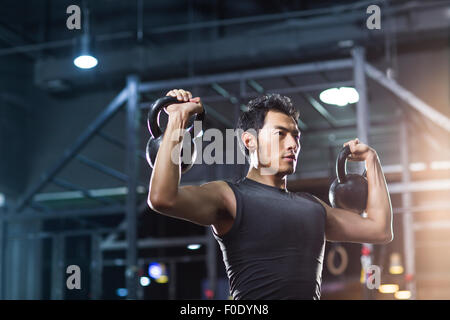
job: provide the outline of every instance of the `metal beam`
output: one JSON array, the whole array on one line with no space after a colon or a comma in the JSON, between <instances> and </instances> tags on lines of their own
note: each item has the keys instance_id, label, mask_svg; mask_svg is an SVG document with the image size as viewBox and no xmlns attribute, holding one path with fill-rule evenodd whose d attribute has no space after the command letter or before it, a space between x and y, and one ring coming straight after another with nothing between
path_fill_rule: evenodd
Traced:
<instances>
[{"instance_id":1,"label":"metal beam","mask_svg":"<svg viewBox=\"0 0 450 320\"><path fill-rule=\"evenodd\" d=\"M167 257L169 256L161 256L149 257L139 258L137 262L141 265L144 264L148 264L157 261L163 263L172 263L170 262L179 263L187 263L207 260L205 255L200 255L196 254L196 255L173 256ZM103 265L109 267L120 266L124 266L126 262L125 259L117 259L103 259Z\"/></svg>"},{"instance_id":2,"label":"metal beam","mask_svg":"<svg viewBox=\"0 0 450 320\"><path fill-rule=\"evenodd\" d=\"M411 293L411 299L416 299L416 285L414 277L415 273L415 252L414 245L415 241L414 232L414 217L407 209L404 213L402 222L403 232L403 242L405 262L405 271L406 275L412 276L412 279L406 282L406 287ZM409 166L410 163L409 158L409 138L406 119L404 119L400 124L401 128L399 140L402 165L402 182L405 186L409 186L411 183L411 176ZM412 195L410 190L406 189L402 189L402 206L409 209L412 205Z\"/></svg>"},{"instance_id":3,"label":"metal beam","mask_svg":"<svg viewBox=\"0 0 450 320\"><path fill-rule=\"evenodd\" d=\"M228 100L233 104L238 104L239 102L238 98L231 94L224 88L217 83L213 83L212 82L211 87L222 96Z\"/></svg>"},{"instance_id":4,"label":"metal beam","mask_svg":"<svg viewBox=\"0 0 450 320\"><path fill-rule=\"evenodd\" d=\"M432 229L436 230L445 229L450 229L450 220L446 219L446 220L433 221L429 221L415 222L413 226L414 231L427 230Z\"/></svg>"},{"instance_id":5,"label":"metal beam","mask_svg":"<svg viewBox=\"0 0 450 320\"><path fill-rule=\"evenodd\" d=\"M353 64L351 59L342 59L338 60L300 64L269 68L265 68L238 72L234 72L218 74L206 76L201 76L171 80L154 81L146 83L142 83L139 87L139 91L143 92L182 87L189 87L199 85L208 85L212 83L223 82L231 82L238 81L242 79L246 80L250 79L267 78L280 76L314 72L332 70L351 68Z\"/></svg>"},{"instance_id":6,"label":"metal beam","mask_svg":"<svg viewBox=\"0 0 450 320\"><path fill-rule=\"evenodd\" d=\"M79 191L87 198L95 201L105 205L110 205L114 203L118 204L118 202L116 201L112 201L106 198L96 197L92 196L88 189L87 190L81 187L63 179L55 177L52 181L55 184L65 189L71 190L75 190Z\"/></svg>"},{"instance_id":7,"label":"metal beam","mask_svg":"<svg viewBox=\"0 0 450 320\"><path fill-rule=\"evenodd\" d=\"M53 238L57 236L64 237L76 236L87 235L99 234L111 232L116 229L110 228L96 228L94 229L85 229L73 230L57 231L39 232L29 233L31 232L23 233L13 233L8 235L8 239L38 239Z\"/></svg>"},{"instance_id":8,"label":"metal beam","mask_svg":"<svg viewBox=\"0 0 450 320\"><path fill-rule=\"evenodd\" d=\"M357 103L356 113L357 127L358 137L363 143L369 144L369 134L370 130L369 111L367 95L367 91L366 80L364 72L365 60L365 52L364 48L360 47L354 47L351 52L353 57L354 69L354 78L355 88L359 95L359 99Z\"/></svg>"},{"instance_id":9,"label":"metal beam","mask_svg":"<svg viewBox=\"0 0 450 320\"><path fill-rule=\"evenodd\" d=\"M97 300L102 298L102 273L103 269L102 260L103 260L102 251L100 250L101 238L100 234L93 234L91 237L91 263L90 267L91 271L91 299Z\"/></svg>"},{"instance_id":10,"label":"metal beam","mask_svg":"<svg viewBox=\"0 0 450 320\"><path fill-rule=\"evenodd\" d=\"M353 76L356 89L359 95L359 99L357 103L356 113L357 127L357 134L359 139L364 143L370 145L369 136L369 110L367 98L367 92L366 81L364 72L365 54L364 48L360 47L356 47L351 50L351 52L353 59ZM367 274L367 268L372 265L373 257L373 244L369 243L362 243L362 250L368 250L368 255L362 254L361 259L362 268L365 270L365 274ZM373 291L364 286L364 295L366 299L373 299ZM359 163L362 172L365 168L363 163ZM365 276L363 280L367 281L367 276Z\"/></svg>"},{"instance_id":11,"label":"metal beam","mask_svg":"<svg viewBox=\"0 0 450 320\"><path fill-rule=\"evenodd\" d=\"M309 86L297 87L299 86L286 88L276 89L271 89L266 91L266 89L256 81L252 79L251 79L249 80L248 81L250 86L252 86L259 94L270 93L277 93L282 94L293 93L297 93L303 90L309 90L310 88ZM308 130L308 126L299 117L298 121L298 125L300 129L304 131ZM252 93L244 95L247 97L253 97ZM288 81L292 84L292 81L287 77L286 77Z\"/></svg>"},{"instance_id":12,"label":"metal beam","mask_svg":"<svg viewBox=\"0 0 450 320\"><path fill-rule=\"evenodd\" d=\"M119 171L109 167L103 164L90 159L82 155L77 155L74 157L82 163L94 169L119 180L124 182L128 181L129 177L125 174Z\"/></svg>"},{"instance_id":13,"label":"metal beam","mask_svg":"<svg viewBox=\"0 0 450 320\"><path fill-rule=\"evenodd\" d=\"M125 272L126 286L128 290L128 299L137 299L138 274L137 257L137 197L136 190L138 183L138 163L136 155L138 148L138 132L140 121L139 94L138 90L139 84L139 78L135 75L131 75L127 77L127 94L128 98L126 118L126 160L125 167L128 178L127 183L128 191L126 199L126 237L127 247L126 251L127 267Z\"/></svg>"},{"instance_id":14,"label":"metal beam","mask_svg":"<svg viewBox=\"0 0 450 320\"><path fill-rule=\"evenodd\" d=\"M386 32L384 28L378 32L371 33L371 42L366 41L368 36L367 29L358 27L368 16L363 10L350 12L335 12L331 15L307 20L318 20L307 24L315 28L301 29L302 36L299 37L299 24L305 25L305 21L294 24L289 22L284 24L284 29L268 34L259 26L252 29L263 31L252 36L244 33L232 32L226 37L215 39L201 39L196 44L196 58L197 66L214 65L227 65L230 69L245 68L249 61L255 61L273 63L282 63L293 56L300 57L312 56L312 50L301 50L307 48L313 48L314 52L326 54L330 47L336 47L338 42L345 40L352 40L356 43L363 42L374 47L384 42ZM135 69L135 61L140 61L140 71L158 75L162 78L173 76L169 74L170 70L177 70L181 72L189 64L189 56L176 57L176 52L187 48L184 41L162 46L127 47L122 50L116 50L102 56L102 64L105 68L97 70L99 76L123 75ZM446 8L441 0L438 7L435 1L426 1L426 5L418 2L414 6L401 4L397 7L393 8L392 15L397 27L395 31L399 37L399 41L418 41L418 33L426 32L433 33L441 38L445 37L445 32L448 28L448 20L443 13ZM45 87L48 81L63 78L69 80L74 85L86 85L86 81L93 83L95 79L90 79L76 70L68 70L64 66L71 62L69 58L39 60L36 66L36 83ZM411 31L410 18L411 13L418 22ZM324 24L329 26L329 32L322 32ZM248 46L248 39L252 40L252 45ZM334 11L334 6L330 6L330 10ZM134 38L135 32L130 32ZM434 9L430 4L434 2ZM207 68L202 69L207 73ZM270 41L267 40L270 35Z\"/></svg>"},{"instance_id":15,"label":"metal beam","mask_svg":"<svg viewBox=\"0 0 450 320\"><path fill-rule=\"evenodd\" d=\"M265 91L263 87L258 83L254 80L252 79L250 79L247 81L250 86L257 92L260 94L263 94Z\"/></svg>"},{"instance_id":16,"label":"metal beam","mask_svg":"<svg viewBox=\"0 0 450 320\"><path fill-rule=\"evenodd\" d=\"M223 97L234 105L234 106L238 106L239 104L242 99L241 94L238 98L233 95L232 95L224 88L217 83L214 83L210 86ZM240 107L241 109L247 107L243 104L241 104ZM228 128L232 128L234 127L232 123L231 122L229 127L228 125ZM242 82L242 80L239 81Z\"/></svg>"},{"instance_id":17,"label":"metal beam","mask_svg":"<svg viewBox=\"0 0 450 320\"><path fill-rule=\"evenodd\" d=\"M427 203L407 208L403 207L393 208L393 213L396 214L407 214L423 212L435 211L450 210L450 202L435 202L431 203Z\"/></svg>"},{"instance_id":18,"label":"metal beam","mask_svg":"<svg viewBox=\"0 0 450 320\"><path fill-rule=\"evenodd\" d=\"M253 23L258 23L285 20L290 21L294 18L308 17L320 15L336 15L336 13L348 11L355 11L358 9L365 8L369 5L383 2L383 0L376 0L374 1L361 1L355 4L347 5L332 6L324 8L317 9L296 11L272 14L254 16L246 17L225 19L193 23L158 27L149 32L153 34L157 34L181 31L194 30L209 28L215 28L221 26L232 26Z\"/></svg>"},{"instance_id":19,"label":"metal beam","mask_svg":"<svg viewBox=\"0 0 450 320\"><path fill-rule=\"evenodd\" d=\"M7 26L3 24L0 24L0 39L9 45L11 45L14 47L26 46L29 45L29 41L25 40L22 36L13 31ZM23 52L24 54L33 59L35 59L39 58L39 55L35 53L30 52L26 51L28 52Z\"/></svg>"},{"instance_id":20,"label":"metal beam","mask_svg":"<svg viewBox=\"0 0 450 320\"><path fill-rule=\"evenodd\" d=\"M420 192L433 191L446 190L450 190L450 179L439 179L435 180L410 181L403 181L400 183L389 183L389 192L392 194L411 192ZM402 169L407 168L402 165Z\"/></svg>"},{"instance_id":21,"label":"metal beam","mask_svg":"<svg viewBox=\"0 0 450 320\"><path fill-rule=\"evenodd\" d=\"M325 107L324 107L315 99L310 95L308 94L304 94L304 95L306 99L321 116L330 124L330 126L334 128L338 126L338 124L335 118L327 111Z\"/></svg>"},{"instance_id":22,"label":"metal beam","mask_svg":"<svg viewBox=\"0 0 450 320\"><path fill-rule=\"evenodd\" d=\"M210 115L217 120L223 124L227 128L232 128L234 127L232 122L227 119L223 116L217 111L212 107L203 102L203 98L202 101L202 103L206 113L208 116Z\"/></svg>"},{"instance_id":23,"label":"metal beam","mask_svg":"<svg viewBox=\"0 0 450 320\"><path fill-rule=\"evenodd\" d=\"M82 209L56 210L49 212L43 213L31 212L31 211L20 214L11 213L4 215L0 215L0 220L9 221L41 220L62 219L75 217L90 216L115 215L123 215L125 211L125 206L100 206L102 207L94 208Z\"/></svg>"},{"instance_id":24,"label":"metal beam","mask_svg":"<svg viewBox=\"0 0 450 320\"><path fill-rule=\"evenodd\" d=\"M33 44L22 45L13 47L0 49L0 56L4 56L18 53L22 53L26 54L30 56L36 57L36 55L32 55L28 52L42 51L40 50L53 49L74 46L76 42L76 38L69 38L71 39L58 40ZM136 34L128 30L120 32L95 36L95 41L99 42L110 41L133 38L133 36Z\"/></svg>"},{"instance_id":25,"label":"metal beam","mask_svg":"<svg viewBox=\"0 0 450 320\"><path fill-rule=\"evenodd\" d=\"M442 142L446 140L446 136L442 137L437 131L436 133L436 127L431 123L427 121L423 121L419 114L414 112L408 114L413 123L420 128L420 134L426 141L437 153L444 154L444 157L450 158L450 149L442 148L442 144L440 142L436 137L440 137Z\"/></svg>"},{"instance_id":26,"label":"metal beam","mask_svg":"<svg viewBox=\"0 0 450 320\"><path fill-rule=\"evenodd\" d=\"M367 63L365 65L365 72L368 76L374 80L382 86L404 101L410 106L427 118L448 132L450 132L450 119L420 99L415 95L411 92L400 85L394 80L388 78L379 70Z\"/></svg>"},{"instance_id":27,"label":"metal beam","mask_svg":"<svg viewBox=\"0 0 450 320\"><path fill-rule=\"evenodd\" d=\"M52 239L52 251L51 278L51 300L63 300L64 298L63 276L65 273L64 265L65 263L64 255L65 257L65 237L61 235L55 235Z\"/></svg>"},{"instance_id":28,"label":"metal beam","mask_svg":"<svg viewBox=\"0 0 450 320\"><path fill-rule=\"evenodd\" d=\"M189 237L183 237L161 238L149 238L141 239L137 241L137 247L141 249L144 248L153 248L174 247L185 246L192 243L207 244L208 240L206 236L193 236ZM126 241L115 241L117 242L104 244L101 245L101 250L105 251L122 250L127 249L128 245Z\"/></svg>"},{"instance_id":29,"label":"metal beam","mask_svg":"<svg viewBox=\"0 0 450 320\"><path fill-rule=\"evenodd\" d=\"M102 131L100 131L96 134L104 140L117 147L121 149L125 149L126 147L124 142ZM146 156L144 151L138 150L137 149L138 156L145 160L146 160Z\"/></svg>"},{"instance_id":30,"label":"metal beam","mask_svg":"<svg viewBox=\"0 0 450 320\"><path fill-rule=\"evenodd\" d=\"M30 207L37 211L45 213L51 212L52 211L49 207L35 201L33 201L29 203Z\"/></svg>"},{"instance_id":31,"label":"metal beam","mask_svg":"<svg viewBox=\"0 0 450 320\"><path fill-rule=\"evenodd\" d=\"M6 274L6 263L5 263L7 255L6 256L7 245L6 241L7 239L6 235L7 231L7 222L3 220L0 220L0 300L5 300L6 298L5 294L6 280L5 276ZM0 216L4 215L2 213Z\"/></svg>"},{"instance_id":32,"label":"metal beam","mask_svg":"<svg viewBox=\"0 0 450 320\"><path fill-rule=\"evenodd\" d=\"M332 87L353 86L354 84L353 80L340 81L323 83L314 84L298 86L295 85L290 87L276 88L265 89L254 80L249 80L249 82L256 83L264 90L256 93L252 92L245 93L240 96L243 99L252 99L258 96L262 93L271 93L288 94L304 92L309 92L323 89ZM206 96L202 97L202 101L211 103L227 101L228 98L221 96Z\"/></svg>"},{"instance_id":33,"label":"metal beam","mask_svg":"<svg viewBox=\"0 0 450 320\"><path fill-rule=\"evenodd\" d=\"M112 101L98 117L89 125L87 129L64 154L62 158L54 167L41 177L40 181L33 185L32 187L18 203L18 204L13 210L20 213L23 209L33 197L37 193L44 188L44 186L56 176L88 142L102 126L106 124L116 113L126 99L127 92L124 88Z\"/></svg>"}]
</instances>

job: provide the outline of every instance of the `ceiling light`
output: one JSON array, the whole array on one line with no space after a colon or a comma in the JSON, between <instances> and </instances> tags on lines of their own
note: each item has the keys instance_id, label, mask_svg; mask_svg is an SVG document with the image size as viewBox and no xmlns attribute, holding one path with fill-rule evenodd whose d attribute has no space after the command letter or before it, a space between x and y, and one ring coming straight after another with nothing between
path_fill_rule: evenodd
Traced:
<instances>
[{"instance_id":1,"label":"ceiling light","mask_svg":"<svg viewBox=\"0 0 450 320\"><path fill-rule=\"evenodd\" d=\"M335 105L342 106L346 106L346 105L355 103L359 101L359 94L354 88L350 87L342 87L338 88L333 88L327 89L321 92L319 96L320 100L325 103Z\"/></svg>"},{"instance_id":2,"label":"ceiling light","mask_svg":"<svg viewBox=\"0 0 450 320\"><path fill-rule=\"evenodd\" d=\"M89 55L81 55L74 59L74 63L78 68L85 69L90 69L94 67L98 64L98 60L94 57Z\"/></svg>"},{"instance_id":3,"label":"ceiling light","mask_svg":"<svg viewBox=\"0 0 450 320\"><path fill-rule=\"evenodd\" d=\"M98 60L94 55L92 50L93 50L91 43L91 39L89 29L89 10L85 7L85 15L83 28L84 32L78 40L76 47L76 56L73 62L78 68L85 69L90 69L98 65Z\"/></svg>"},{"instance_id":4,"label":"ceiling light","mask_svg":"<svg viewBox=\"0 0 450 320\"><path fill-rule=\"evenodd\" d=\"M196 250L200 248L201 246L201 244L190 244L186 247L190 250Z\"/></svg>"}]
</instances>

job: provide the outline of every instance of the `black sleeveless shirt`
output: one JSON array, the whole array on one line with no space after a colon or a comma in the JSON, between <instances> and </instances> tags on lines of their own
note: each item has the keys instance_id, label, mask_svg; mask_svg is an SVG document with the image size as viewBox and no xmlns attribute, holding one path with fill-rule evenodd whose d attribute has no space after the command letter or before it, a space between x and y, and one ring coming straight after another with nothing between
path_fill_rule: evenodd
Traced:
<instances>
[{"instance_id":1,"label":"black sleeveless shirt","mask_svg":"<svg viewBox=\"0 0 450 320\"><path fill-rule=\"evenodd\" d=\"M286 299L320 299L322 266L325 244L325 230L326 212L324 207L311 195L307 193L295 193L257 182L246 177L235 183L226 181L233 191L236 198L236 217L230 230L224 236L219 236L212 230L214 236L218 242L222 252L226 270L229 280L230 292L235 300L246 299L254 300L271 299L277 300Z\"/></svg>"}]
</instances>

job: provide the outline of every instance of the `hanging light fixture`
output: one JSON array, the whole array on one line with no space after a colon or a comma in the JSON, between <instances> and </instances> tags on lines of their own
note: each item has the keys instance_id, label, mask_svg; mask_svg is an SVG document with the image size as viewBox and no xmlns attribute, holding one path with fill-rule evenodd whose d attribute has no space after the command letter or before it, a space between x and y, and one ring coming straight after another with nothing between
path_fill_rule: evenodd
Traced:
<instances>
[{"instance_id":1,"label":"hanging light fixture","mask_svg":"<svg viewBox=\"0 0 450 320\"><path fill-rule=\"evenodd\" d=\"M394 274L402 274L404 270L404 269L401 263L401 258L399 253L392 253L390 256L390 260L389 273Z\"/></svg>"},{"instance_id":2,"label":"hanging light fixture","mask_svg":"<svg viewBox=\"0 0 450 320\"><path fill-rule=\"evenodd\" d=\"M357 91L352 87L342 87L338 88L330 88L325 90L320 93L319 97L322 102L329 104L340 106L344 106L355 103L359 101L359 95Z\"/></svg>"},{"instance_id":3,"label":"hanging light fixture","mask_svg":"<svg viewBox=\"0 0 450 320\"><path fill-rule=\"evenodd\" d=\"M85 34L81 36L80 43L80 49L79 54L73 61L76 67L83 69L90 69L94 67L98 64L98 60L92 54L90 50L90 46L89 44L90 40L89 35Z\"/></svg>"},{"instance_id":4,"label":"hanging light fixture","mask_svg":"<svg viewBox=\"0 0 450 320\"><path fill-rule=\"evenodd\" d=\"M91 39L89 32L89 12L87 8L84 8L85 16L83 19L83 30L84 32L78 40L76 47L77 53L76 51L76 56L73 61L74 65L81 69L90 69L97 66L98 62L97 58L93 55Z\"/></svg>"}]
</instances>

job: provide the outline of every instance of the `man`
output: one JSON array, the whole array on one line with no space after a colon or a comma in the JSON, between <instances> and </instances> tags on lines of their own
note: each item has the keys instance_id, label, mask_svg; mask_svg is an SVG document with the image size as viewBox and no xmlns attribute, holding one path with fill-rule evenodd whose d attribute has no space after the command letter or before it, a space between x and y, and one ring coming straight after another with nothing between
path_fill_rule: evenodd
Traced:
<instances>
[{"instance_id":1,"label":"man","mask_svg":"<svg viewBox=\"0 0 450 320\"><path fill-rule=\"evenodd\" d=\"M246 177L237 182L215 181L198 186L179 186L180 174L179 166L171 161L172 150L182 142L182 137L173 140L172 133L185 128L190 116L203 110L200 98L193 98L189 91L175 89L166 93L185 103L171 105L167 107L169 119L162 143L158 152L150 183L148 203L151 208L159 213L206 226L211 226L213 234L220 246L229 280L231 293L235 299L319 299L323 257L325 241L372 243L384 244L392 241L392 210L385 180L376 151L355 139L344 144L350 146L351 154L348 160L365 161L369 191L365 218L350 211L332 208L322 201L307 193L291 193L286 188L287 176L295 172L297 158L300 150L300 134L297 125L299 115L289 98L275 94L262 96L249 102L249 110L241 115L237 127L242 129L241 144L250 163L249 171Z\"/></svg>"}]
</instances>

